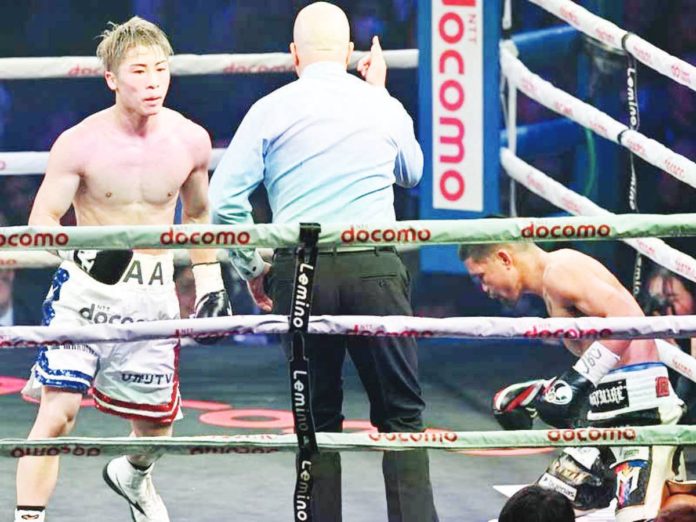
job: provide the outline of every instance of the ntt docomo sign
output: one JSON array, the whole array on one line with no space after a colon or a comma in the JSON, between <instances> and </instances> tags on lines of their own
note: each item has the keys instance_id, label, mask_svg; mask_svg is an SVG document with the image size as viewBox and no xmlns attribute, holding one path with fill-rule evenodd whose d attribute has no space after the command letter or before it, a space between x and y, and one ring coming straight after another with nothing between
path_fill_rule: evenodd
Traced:
<instances>
[{"instance_id":1,"label":"ntt docomo sign","mask_svg":"<svg viewBox=\"0 0 696 522\"><path fill-rule=\"evenodd\" d=\"M483 211L483 116L483 0L432 0L432 69L433 187L433 208L469 211Z\"/></svg>"}]
</instances>

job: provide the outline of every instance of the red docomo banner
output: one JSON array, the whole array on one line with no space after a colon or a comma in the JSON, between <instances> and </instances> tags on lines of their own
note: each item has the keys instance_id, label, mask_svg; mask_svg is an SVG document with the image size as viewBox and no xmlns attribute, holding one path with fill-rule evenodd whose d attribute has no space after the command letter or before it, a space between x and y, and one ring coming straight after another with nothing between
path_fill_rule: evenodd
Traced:
<instances>
[{"instance_id":1,"label":"red docomo banner","mask_svg":"<svg viewBox=\"0 0 696 522\"><path fill-rule=\"evenodd\" d=\"M547 433L547 437L550 442L586 442L609 441L634 440L637 438L636 431L632 428L580 428L582 429L551 430Z\"/></svg>"},{"instance_id":2,"label":"red docomo banner","mask_svg":"<svg viewBox=\"0 0 696 522\"><path fill-rule=\"evenodd\" d=\"M372 433L368 434L368 438L375 442L385 442L420 443L424 442L433 443L454 443L459 439L455 432L444 432L427 432L405 433Z\"/></svg>"},{"instance_id":3,"label":"red docomo banner","mask_svg":"<svg viewBox=\"0 0 696 522\"><path fill-rule=\"evenodd\" d=\"M523 238L535 239L554 238L586 238L607 237L611 235L612 231L611 227L607 224L593 225L589 224L585 225L567 225L563 226L559 225L546 226L532 223L522 229L521 234Z\"/></svg>"},{"instance_id":4,"label":"red docomo banner","mask_svg":"<svg viewBox=\"0 0 696 522\"><path fill-rule=\"evenodd\" d=\"M22 233L5 235L0 233L0 248L3 247L49 247L64 246L68 244L69 240L69 236L65 233L61 233L56 234L50 233Z\"/></svg>"},{"instance_id":5,"label":"red docomo banner","mask_svg":"<svg viewBox=\"0 0 696 522\"><path fill-rule=\"evenodd\" d=\"M356 229L352 226L348 229L342 231L340 235L342 243L346 244L355 243L400 243L427 242L431 240L432 232L428 229L403 228L371 229Z\"/></svg>"},{"instance_id":6,"label":"red docomo banner","mask_svg":"<svg viewBox=\"0 0 696 522\"><path fill-rule=\"evenodd\" d=\"M251 239L250 233L245 231L237 232L232 231L212 232L214 231L188 233L183 231L175 231L172 227L167 231L160 235L160 244L165 245L245 245L249 243Z\"/></svg>"}]
</instances>

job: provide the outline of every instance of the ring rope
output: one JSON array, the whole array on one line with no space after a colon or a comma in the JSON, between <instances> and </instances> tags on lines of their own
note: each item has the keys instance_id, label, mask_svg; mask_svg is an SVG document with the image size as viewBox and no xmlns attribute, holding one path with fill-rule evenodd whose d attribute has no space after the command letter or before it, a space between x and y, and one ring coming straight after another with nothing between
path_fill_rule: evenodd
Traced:
<instances>
[{"instance_id":1,"label":"ring rope","mask_svg":"<svg viewBox=\"0 0 696 522\"><path fill-rule=\"evenodd\" d=\"M643 39L590 12L581 6L569 0L529 0L533 3L558 17L585 34L601 42L614 49L628 52L643 64L671 79L696 91L696 67L666 52Z\"/></svg>"},{"instance_id":2,"label":"ring rope","mask_svg":"<svg viewBox=\"0 0 696 522\"><path fill-rule=\"evenodd\" d=\"M508 149L501 149L501 164L510 177L531 191L560 208L575 215L614 215L587 198L574 192L516 156ZM668 245L664 241L654 238L642 238L640 239L624 239L623 241L642 254L664 267L696 283L696 259Z\"/></svg>"},{"instance_id":3,"label":"ring rope","mask_svg":"<svg viewBox=\"0 0 696 522\"><path fill-rule=\"evenodd\" d=\"M657 426L505 431L472 431L468 432L438 431L415 433L316 433L319 449L347 451L401 450L427 449L452 451L499 448L535 448L581 446L625 446L696 445L696 426ZM130 454L154 454L201 455L237 453L273 453L281 451L297 451L297 437L293 434L253 434L246 435L183 437L154 437L132 438L128 437L98 438L71 437L67 438L26 440L22 439L0 439L0 457L15 458L26 456L78 456L91 457Z\"/></svg>"},{"instance_id":4,"label":"ring rope","mask_svg":"<svg viewBox=\"0 0 696 522\"><path fill-rule=\"evenodd\" d=\"M5 175L43 175L46 170L49 154L49 152L0 152L0 176ZM226 149L222 148L215 148L212 152L209 166L209 170L214 170L219 163Z\"/></svg>"},{"instance_id":5,"label":"ring rope","mask_svg":"<svg viewBox=\"0 0 696 522\"><path fill-rule=\"evenodd\" d=\"M541 218L513 218L457 220L420 220L362 224L324 223L318 244L321 248L413 245L428 245L525 241L544 242L562 240L591 241L646 237L679 237L696 235L696 213L682 214L627 214ZM246 224L242 225L179 225L36 227L28 226L0 227L0 251L67 249L119 249L128 248L151 249L186 249L219 247L227 249L293 247L297 245L300 224Z\"/></svg>"},{"instance_id":6,"label":"ring rope","mask_svg":"<svg viewBox=\"0 0 696 522\"><path fill-rule=\"evenodd\" d=\"M676 178L696 188L696 163L672 151L660 143L635 131L589 104L580 100L533 73L510 50L508 44L501 46L500 55L502 70L509 82L531 98L553 111L570 119L601 136L628 149L648 162Z\"/></svg>"},{"instance_id":7,"label":"ring rope","mask_svg":"<svg viewBox=\"0 0 696 522\"><path fill-rule=\"evenodd\" d=\"M308 332L312 334L324 334L354 336L433 337L479 339L607 339L696 337L696 315L633 317L463 317L437 318L402 316L339 316L324 315L311 317ZM227 317L165 320L119 324L105 324L94 318L96 323L84 326L16 326L0 327L0 348L55 346L68 344L122 343L159 339L178 339L191 342L227 335L268 334L283 334L288 332L288 317L283 315L240 315Z\"/></svg>"},{"instance_id":8,"label":"ring rope","mask_svg":"<svg viewBox=\"0 0 696 522\"><path fill-rule=\"evenodd\" d=\"M253 53L251 54L208 54L204 55L186 54L177 54L170 58L171 75L245 74L291 73L295 71L291 55L287 53ZM0 80L101 77L104 73L100 60L96 57L84 56L65 56L63 57L22 57L0 58ZM395 69L412 69L418 66L418 49L403 49L401 50L385 50L384 54L388 67ZM358 61L369 53L357 50L351 57L350 68L355 69Z\"/></svg>"}]
</instances>

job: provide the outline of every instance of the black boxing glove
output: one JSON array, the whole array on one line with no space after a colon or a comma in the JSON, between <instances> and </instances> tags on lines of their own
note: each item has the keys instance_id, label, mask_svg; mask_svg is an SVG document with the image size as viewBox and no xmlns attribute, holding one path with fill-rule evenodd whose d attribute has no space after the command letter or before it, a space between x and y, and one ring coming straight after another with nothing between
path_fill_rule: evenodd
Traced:
<instances>
[{"instance_id":1,"label":"black boxing glove","mask_svg":"<svg viewBox=\"0 0 696 522\"><path fill-rule=\"evenodd\" d=\"M518 430L531 429L533 425L533 420L537 415L534 405L534 401L544 388L549 381L543 380L534 380L525 382L513 384L502 389L495 394L492 405L494 417L503 429L508 430Z\"/></svg>"},{"instance_id":2,"label":"black boxing glove","mask_svg":"<svg viewBox=\"0 0 696 522\"><path fill-rule=\"evenodd\" d=\"M110 285L114 285L119 282L128 268L133 258L133 250L60 250L55 252L62 259L71 261L91 277L102 284Z\"/></svg>"},{"instance_id":3,"label":"black boxing glove","mask_svg":"<svg viewBox=\"0 0 696 522\"><path fill-rule=\"evenodd\" d=\"M551 381L535 401L535 406L540 418L548 424L557 428L569 428L574 426L588 401L589 395L602 378L617 364L620 358L596 340L585 351L573 367L557 378Z\"/></svg>"},{"instance_id":4,"label":"black boxing glove","mask_svg":"<svg viewBox=\"0 0 696 522\"><path fill-rule=\"evenodd\" d=\"M558 428L571 428L579 418L584 404L587 403L589 395L594 387L592 383L581 375L575 370L571 368L559 377L551 381L538 397L534 405L540 419L552 426Z\"/></svg>"},{"instance_id":5,"label":"black boxing glove","mask_svg":"<svg viewBox=\"0 0 696 522\"><path fill-rule=\"evenodd\" d=\"M227 293L224 287L221 275L220 263L204 263L192 265L192 269L194 277L196 290L195 318L204 318L228 316L232 316L232 311Z\"/></svg>"}]
</instances>

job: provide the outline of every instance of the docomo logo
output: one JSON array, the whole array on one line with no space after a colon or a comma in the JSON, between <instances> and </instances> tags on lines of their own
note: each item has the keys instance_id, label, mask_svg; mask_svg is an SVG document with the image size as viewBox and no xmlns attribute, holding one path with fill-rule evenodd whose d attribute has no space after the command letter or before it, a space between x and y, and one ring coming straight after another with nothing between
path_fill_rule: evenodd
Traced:
<instances>
[{"instance_id":1,"label":"docomo logo","mask_svg":"<svg viewBox=\"0 0 696 522\"><path fill-rule=\"evenodd\" d=\"M572 107L568 104L567 104L562 101L554 101L553 106L555 111L567 117L572 118L574 114Z\"/></svg>"},{"instance_id":2,"label":"docomo logo","mask_svg":"<svg viewBox=\"0 0 696 522\"><path fill-rule=\"evenodd\" d=\"M45 247L64 246L68 244L69 240L69 236L62 232L57 234L47 233L26 233L5 235L0 233L0 247L8 246L13 247Z\"/></svg>"},{"instance_id":3,"label":"docomo logo","mask_svg":"<svg viewBox=\"0 0 696 522\"><path fill-rule=\"evenodd\" d=\"M533 173L528 173L526 178L528 186L534 189L538 194L542 195L546 195L546 191L544 185L537 178Z\"/></svg>"},{"instance_id":4,"label":"docomo logo","mask_svg":"<svg viewBox=\"0 0 696 522\"><path fill-rule=\"evenodd\" d=\"M519 85L521 90L533 98L536 98L537 94L537 90L535 78L531 74L526 74L522 79Z\"/></svg>"},{"instance_id":5,"label":"docomo logo","mask_svg":"<svg viewBox=\"0 0 696 522\"><path fill-rule=\"evenodd\" d=\"M681 274L684 275L693 277L696 273L696 268L689 262L684 260L676 259L674 263L674 269Z\"/></svg>"},{"instance_id":6,"label":"docomo logo","mask_svg":"<svg viewBox=\"0 0 696 522\"><path fill-rule=\"evenodd\" d=\"M196 232L189 234L183 231L175 232L171 226L168 231L160 235L160 243L163 245L245 245L249 243L251 239L250 234L244 231L238 233L231 231L223 231L215 233L211 231L203 232Z\"/></svg>"},{"instance_id":7,"label":"docomo logo","mask_svg":"<svg viewBox=\"0 0 696 522\"><path fill-rule=\"evenodd\" d=\"M626 145L631 151L640 156L646 155L646 150L644 146L630 137L626 141Z\"/></svg>"},{"instance_id":8,"label":"docomo logo","mask_svg":"<svg viewBox=\"0 0 696 522\"><path fill-rule=\"evenodd\" d=\"M562 18L567 22L572 25L577 26L579 25L580 21L574 9L564 6L560 8L559 15Z\"/></svg>"},{"instance_id":9,"label":"docomo logo","mask_svg":"<svg viewBox=\"0 0 696 522\"><path fill-rule=\"evenodd\" d=\"M613 330L607 328L599 330L595 329L590 329L586 330L570 328L564 328L553 330L536 328L538 327L533 325L532 329L528 330L524 333L524 337L529 338L538 338L545 339L549 338L562 339L590 339L605 338L609 337L613 334Z\"/></svg>"},{"instance_id":10,"label":"docomo logo","mask_svg":"<svg viewBox=\"0 0 696 522\"><path fill-rule=\"evenodd\" d=\"M589 122L590 128L605 138L609 138L609 133L608 129L602 122L595 118L591 118Z\"/></svg>"},{"instance_id":11,"label":"docomo logo","mask_svg":"<svg viewBox=\"0 0 696 522\"><path fill-rule=\"evenodd\" d=\"M355 243L366 243L368 242L379 243L383 242L388 243L398 242L396 243L426 242L430 241L432 234L429 229L417 229L413 228L393 229L372 229L374 230L361 229L355 230L353 225L349 229L345 230L340 234L341 240L344 244Z\"/></svg>"},{"instance_id":12,"label":"docomo logo","mask_svg":"<svg viewBox=\"0 0 696 522\"><path fill-rule=\"evenodd\" d=\"M612 46L616 46L617 42L613 34L608 30L604 29L601 27L596 27L594 32L596 37L601 41Z\"/></svg>"},{"instance_id":13,"label":"docomo logo","mask_svg":"<svg viewBox=\"0 0 696 522\"><path fill-rule=\"evenodd\" d=\"M466 158L465 135L465 123L462 119L461 111L466 101L464 82L466 72L464 56L460 50L466 31L461 11L447 10L436 20L438 41L446 47L433 61L437 64L439 77L443 79L438 87L437 104L448 115L439 117L439 122L436 129L439 144L443 149L448 146L450 154L440 154L438 160L445 170L439 180L438 191L446 201L455 202L460 200L466 191L466 184L463 174L457 169ZM441 5L446 7L477 8L477 0L441 0Z\"/></svg>"},{"instance_id":14,"label":"docomo logo","mask_svg":"<svg viewBox=\"0 0 696 522\"><path fill-rule=\"evenodd\" d=\"M398 337L433 337L434 333L428 330L418 331L413 329L409 330L395 331L386 331L384 328L378 327L374 329L369 326L355 324L353 329L345 331L343 335L362 336L375 336Z\"/></svg>"},{"instance_id":15,"label":"docomo logo","mask_svg":"<svg viewBox=\"0 0 696 522\"><path fill-rule=\"evenodd\" d=\"M53 346L68 346L78 344L69 339L48 339L37 341L23 339L13 340L9 338L4 338L0 337L0 348L15 348L19 347L30 348Z\"/></svg>"},{"instance_id":16,"label":"docomo logo","mask_svg":"<svg viewBox=\"0 0 696 522\"><path fill-rule=\"evenodd\" d=\"M670 68L671 73L674 78L682 80L685 82L690 84L692 80L691 76L690 71L684 68L678 63L674 63Z\"/></svg>"},{"instance_id":17,"label":"docomo logo","mask_svg":"<svg viewBox=\"0 0 696 522\"><path fill-rule=\"evenodd\" d=\"M579 205L573 200L571 196L565 195L561 197L561 203L566 210L576 214L581 214L581 210Z\"/></svg>"},{"instance_id":18,"label":"docomo logo","mask_svg":"<svg viewBox=\"0 0 696 522\"><path fill-rule=\"evenodd\" d=\"M372 433L368 434L368 438L375 442L392 442L415 443L419 443L423 442L430 443L454 443L459 439L455 432L426 432L404 433Z\"/></svg>"},{"instance_id":19,"label":"docomo logo","mask_svg":"<svg viewBox=\"0 0 696 522\"><path fill-rule=\"evenodd\" d=\"M221 72L227 74L237 74L260 73L283 73L292 72L296 69L291 65L273 65L271 66L263 64L241 65L235 63L231 63L224 67Z\"/></svg>"},{"instance_id":20,"label":"docomo logo","mask_svg":"<svg viewBox=\"0 0 696 522\"><path fill-rule=\"evenodd\" d=\"M664 163L665 165L665 170L680 179L684 179L685 169L681 166L671 158L667 158Z\"/></svg>"},{"instance_id":21,"label":"docomo logo","mask_svg":"<svg viewBox=\"0 0 696 522\"><path fill-rule=\"evenodd\" d=\"M635 440L638 436L633 428L583 428L574 430L570 429L564 430L551 430L547 432L547 437L549 441L554 443L561 442L589 442L608 441Z\"/></svg>"},{"instance_id":22,"label":"docomo logo","mask_svg":"<svg viewBox=\"0 0 696 522\"><path fill-rule=\"evenodd\" d=\"M7 167L7 163L5 161L1 160L0 161L0 171L5 170Z\"/></svg>"},{"instance_id":23,"label":"docomo logo","mask_svg":"<svg viewBox=\"0 0 696 522\"><path fill-rule=\"evenodd\" d=\"M197 447L199 446L190 448L188 455L204 455L219 454L223 455L232 454L270 454L279 452L281 450L274 448L247 446L231 447Z\"/></svg>"},{"instance_id":24,"label":"docomo logo","mask_svg":"<svg viewBox=\"0 0 696 522\"><path fill-rule=\"evenodd\" d=\"M555 225L551 226L539 225L533 223L522 229L520 237L533 239L554 238L583 238L606 237L611 235L612 230L609 225L603 224L598 226L592 225L581 225L577 226L571 225Z\"/></svg>"},{"instance_id":25,"label":"docomo logo","mask_svg":"<svg viewBox=\"0 0 696 522\"><path fill-rule=\"evenodd\" d=\"M49 447L37 448L22 448L16 447L10 450L10 456L13 458L21 458L27 456L57 456L64 455L92 457L97 457L101 455L101 449L97 447L69 446L47 446Z\"/></svg>"},{"instance_id":26,"label":"docomo logo","mask_svg":"<svg viewBox=\"0 0 696 522\"><path fill-rule=\"evenodd\" d=\"M656 252L654 247L644 241L645 240L639 239L635 240L637 244L641 249L642 253L649 255L654 256Z\"/></svg>"},{"instance_id":27,"label":"docomo logo","mask_svg":"<svg viewBox=\"0 0 696 522\"><path fill-rule=\"evenodd\" d=\"M103 67L87 67L78 65L74 65L67 73L67 77L97 77L101 76L104 72Z\"/></svg>"},{"instance_id":28,"label":"docomo logo","mask_svg":"<svg viewBox=\"0 0 696 522\"><path fill-rule=\"evenodd\" d=\"M648 65L653 65L654 62L652 53L647 49L643 48L636 44L635 43L632 50L635 57L642 62Z\"/></svg>"}]
</instances>

